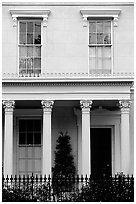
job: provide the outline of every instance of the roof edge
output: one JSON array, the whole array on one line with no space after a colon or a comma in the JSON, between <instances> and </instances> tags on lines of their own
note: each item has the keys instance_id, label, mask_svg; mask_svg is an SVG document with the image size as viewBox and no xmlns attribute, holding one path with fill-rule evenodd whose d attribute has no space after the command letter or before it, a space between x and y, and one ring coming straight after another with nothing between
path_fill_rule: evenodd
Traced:
<instances>
[{"instance_id":1,"label":"roof edge","mask_svg":"<svg viewBox=\"0 0 136 204\"><path fill-rule=\"evenodd\" d=\"M134 6L134 2L2 2L2 6Z\"/></svg>"}]
</instances>

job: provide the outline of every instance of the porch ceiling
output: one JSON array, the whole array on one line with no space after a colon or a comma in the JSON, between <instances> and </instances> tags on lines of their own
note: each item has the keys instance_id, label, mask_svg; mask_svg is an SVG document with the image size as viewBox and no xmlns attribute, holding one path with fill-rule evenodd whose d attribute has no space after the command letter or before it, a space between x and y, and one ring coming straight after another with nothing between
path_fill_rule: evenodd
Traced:
<instances>
[{"instance_id":1,"label":"porch ceiling","mask_svg":"<svg viewBox=\"0 0 136 204\"><path fill-rule=\"evenodd\" d=\"M39 100L16 100L15 103L16 104L15 107L17 109L40 109L41 107L41 101ZM80 105L80 101L78 100L57 100L55 101L54 102L54 107L79 107ZM116 100L93 100L93 108L96 108L100 106L107 108L106 107L112 108L113 106L114 108L118 106L117 105L118 101Z\"/></svg>"}]
</instances>

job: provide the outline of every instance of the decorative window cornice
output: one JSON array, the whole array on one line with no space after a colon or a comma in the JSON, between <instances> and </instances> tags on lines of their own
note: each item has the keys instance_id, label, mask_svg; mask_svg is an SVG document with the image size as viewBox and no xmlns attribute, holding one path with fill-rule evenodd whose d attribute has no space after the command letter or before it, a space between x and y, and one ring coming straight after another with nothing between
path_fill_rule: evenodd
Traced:
<instances>
[{"instance_id":1,"label":"decorative window cornice","mask_svg":"<svg viewBox=\"0 0 136 204\"><path fill-rule=\"evenodd\" d=\"M117 27L118 25L118 18L121 12L121 10L119 9L81 9L80 12L82 14L83 20L83 27L87 27L87 22L88 18L94 18L98 17L103 18L107 17L108 18L113 18L114 20L114 26Z\"/></svg>"},{"instance_id":2,"label":"decorative window cornice","mask_svg":"<svg viewBox=\"0 0 136 204\"><path fill-rule=\"evenodd\" d=\"M9 10L13 20L13 27L16 27L17 25L17 18L21 17L25 17L30 18L28 17L34 18L32 17L37 18L42 18L43 20L43 26L47 27L47 23L48 17L50 13L50 10L38 10L40 9L36 10L28 10L24 9L26 10Z\"/></svg>"}]
</instances>

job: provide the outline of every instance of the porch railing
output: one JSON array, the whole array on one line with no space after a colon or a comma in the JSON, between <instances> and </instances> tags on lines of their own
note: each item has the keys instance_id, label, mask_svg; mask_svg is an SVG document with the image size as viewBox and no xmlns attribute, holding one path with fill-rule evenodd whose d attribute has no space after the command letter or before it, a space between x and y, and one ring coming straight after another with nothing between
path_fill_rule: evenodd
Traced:
<instances>
[{"instance_id":1,"label":"porch railing","mask_svg":"<svg viewBox=\"0 0 136 204\"><path fill-rule=\"evenodd\" d=\"M2 189L3 193L2 197L2 201L18 202L23 201L23 202L28 201L38 201L43 202L51 201L55 202L61 201L80 202L84 201L93 202L105 201L110 202L115 201L119 202L130 201L134 201L134 176L115 175L114 177L104 177L100 179L93 179L92 177L82 176L70 177L60 176L53 178L45 176L38 176L33 174L30 176L14 176L8 177L10 176L4 177L3 175L2 184Z\"/></svg>"}]
</instances>

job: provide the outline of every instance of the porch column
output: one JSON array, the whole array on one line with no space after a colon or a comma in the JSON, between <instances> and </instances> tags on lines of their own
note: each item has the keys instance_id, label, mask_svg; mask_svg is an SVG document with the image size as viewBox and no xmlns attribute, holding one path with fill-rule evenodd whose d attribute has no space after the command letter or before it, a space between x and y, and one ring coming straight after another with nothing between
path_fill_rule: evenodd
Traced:
<instances>
[{"instance_id":1,"label":"porch column","mask_svg":"<svg viewBox=\"0 0 136 204\"><path fill-rule=\"evenodd\" d=\"M92 101L90 100L81 100L80 103L80 105L82 109L82 174L85 175L87 174L89 176L91 172L91 164L90 160L91 156L90 145L90 109L92 105Z\"/></svg>"},{"instance_id":2,"label":"porch column","mask_svg":"<svg viewBox=\"0 0 136 204\"><path fill-rule=\"evenodd\" d=\"M81 117L81 113L80 109L76 108L74 108L74 114L76 115L77 123L77 128L78 142L78 174L81 175L82 173L82 124Z\"/></svg>"},{"instance_id":3,"label":"porch column","mask_svg":"<svg viewBox=\"0 0 136 204\"><path fill-rule=\"evenodd\" d=\"M48 175L50 174L51 176L51 115L52 109L54 102L54 101L47 100L43 101L45 100L41 101L42 106L43 110L43 141L42 158L42 174L45 175L45 174Z\"/></svg>"},{"instance_id":4,"label":"porch column","mask_svg":"<svg viewBox=\"0 0 136 204\"><path fill-rule=\"evenodd\" d=\"M3 101L3 103L5 110L5 119L4 136L4 176L10 175L9 176L13 174L13 111L15 103L15 101Z\"/></svg>"},{"instance_id":5,"label":"porch column","mask_svg":"<svg viewBox=\"0 0 136 204\"><path fill-rule=\"evenodd\" d=\"M119 100L119 105L121 109L121 170L125 175L130 173L130 137L129 133L130 135L129 124L129 112L130 104L130 100L121 100L120 102Z\"/></svg>"}]
</instances>

